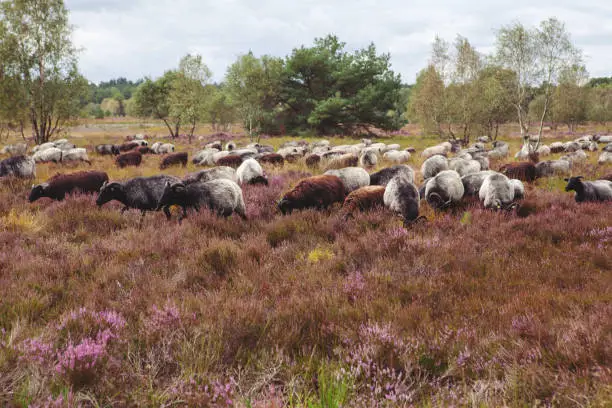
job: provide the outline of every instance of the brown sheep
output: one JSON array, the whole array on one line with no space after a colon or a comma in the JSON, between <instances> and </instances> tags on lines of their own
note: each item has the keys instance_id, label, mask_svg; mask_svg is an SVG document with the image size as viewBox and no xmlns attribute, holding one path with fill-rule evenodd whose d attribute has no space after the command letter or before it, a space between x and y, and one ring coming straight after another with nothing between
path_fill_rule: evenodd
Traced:
<instances>
[{"instance_id":1,"label":"brown sheep","mask_svg":"<svg viewBox=\"0 0 612 408\"><path fill-rule=\"evenodd\" d=\"M267 163L269 164L283 166L284 164L284 159L282 155L275 153L270 153L262 156L257 160L261 163Z\"/></svg>"},{"instance_id":2,"label":"brown sheep","mask_svg":"<svg viewBox=\"0 0 612 408\"><path fill-rule=\"evenodd\" d=\"M127 152L132 150L140 146L140 144L136 142L127 142L129 143L124 143L118 146L120 152Z\"/></svg>"},{"instance_id":3,"label":"brown sheep","mask_svg":"<svg viewBox=\"0 0 612 408\"><path fill-rule=\"evenodd\" d=\"M231 167L235 169L239 167L242 163L242 159L239 155L230 154L230 155L220 158L216 163L217 166L226 166Z\"/></svg>"},{"instance_id":4,"label":"brown sheep","mask_svg":"<svg viewBox=\"0 0 612 408\"><path fill-rule=\"evenodd\" d=\"M501 173L512 179L517 179L528 182L534 182L537 176L537 171L535 165L530 162L519 162L517 163L508 163L502 166L499 171Z\"/></svg>"},{"instance_id":5,"label":"brown sheep","mask_svg":"<svg viewBox=\"0 0 612 408\"><path fill-rule=\"evenodd\" d=\"M358 167L358 156L352 153L348 153L334 158L330 160L326 166L325 170L338 169L349 167Z\"/></svg>"},{"instance_id":6,"label":"brown sheep","mask_svg":"<svg viewBox=\"0 0 612 408\"><path fill-rule=\"evenodd\" d=\"M321 160L320 156L316 154L311 154L306 156L305 161L306 166L310 168L318 168L320 164Z\"/></svg>"},{"instance_id":7,"label":"brown sheep","mask_svg":"<svg viewBox=\"0 0 612 408\"><path fill-rule=\"evenodd\" d=\"M164 169L170 166L180 164L184 167L188 166L187 165L188 157L188 153L185 152L173 153L164 156L160 164L160 169Z\"/></svg>"},{"instance_id":8,"label":"brown sheep","mask_svg":"<svg viewBox=\"0 0 612 408\"><path fill-rule=\"evenodd\" d=\"M342 202L346 195L344 185L339 177L330 175L320 175L303 179L290 191L285 194L278 204L278 209L284 214L295 209L313 208L320 209L326 208L337 202Z\"/></svg>"},{"instance_id":9,"label":"brown sheep","mask_svg":"<svg viewBox=\"0 0 612 408\"><path fill-rule=\"evenodd\" d=\"M107 173L98 171L82 171L69 174L57 174L43 183L32 187L28 202L34 202L40 198L45 197L60 201L64 199L66 195L74 192L89 193L94 193L98 192L102 185L109 180Z\"/></svg>"},{"instance_id":10,"label":"brown sheep","mask_svg":"<svg viewBox=\"0 0 612 408\"><path fill-rule=\"evenodd\" d=\"M154 152L147 146L139 146L132 150L137 151L144 155L145 154L153 154Z\"/></svg>"},{"instance_id":11,"label":"brown sheep","mask_svg":"<svg viewBox=\"0 0 612 408\"><path fill-rule=\"evenodd\" d=\"M351 192L344 201L343 208L345 214L344 218L354 217L354 213L358 211L366 211L376 207L384 207L384 201L383 199L386 186L380 186L376 185L374 186L365 186Z\"/></svg>"},{"instance_id":12,"label":"brown sheep","mask_svg":"<svg viewBox=\"0 0 612 408\"><path fill-rule=\"evenodd\" d=\"M116 157L115 161L117 165L121 168L128 166L139 166L142 161L142 154L137 151L130 151L120 155Z\"/></svg>"}]
</instances>

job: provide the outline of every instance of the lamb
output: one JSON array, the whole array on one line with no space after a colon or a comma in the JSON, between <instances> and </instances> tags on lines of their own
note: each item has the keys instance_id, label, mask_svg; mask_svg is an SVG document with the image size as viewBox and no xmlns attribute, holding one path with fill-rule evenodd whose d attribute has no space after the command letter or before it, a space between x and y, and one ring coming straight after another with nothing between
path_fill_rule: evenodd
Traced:
<instances>
[{"instance_id":1,"label":"lamb","mask_svg":"<svg viewBox=\"0 0 612 408\"><path fill-rule=\"evenodd\" d=\"M27 149L27 145L24 143L17 143L19 144L12 145L8 145L4 146L0 152L0 154L7 154L11 156L22 156L26 154Z\"/></svg>"},{"instance_id":2,"label":"lamb","mask_svg":"<svg viewBox=\"0 0 612 408\"><path fill-rule=\"evenodd\" d=\"M598 159L598 164L601 165L607 163L612 163L612 152L611 152L606 151L602 152Z\"/></svg>"},{"instance_id":3,"label":"lamb","mask_svg":"<svg viewBox=\"0 0 612 408\"><path fill-rule=\"evenodd\" d=\"M75 148L68 150L64 151L61 160L62 162L77 161L82 161L87 163L91 166L91 162L88 157L87 152L85 148Z\"/></svg>"},{"instance_id":4,"label":"lamb","mask_svg":"<svg viewBox=\"0 0 612 408\"><path fill-rule=\"evenodd\" d=\"M326 166L326 170L336 169L340 169L348 167L356 167L358 164L358 159L357 155L351 153L347 153L333 158L328 162Z\"/></svg>"},{"instance_id":5,"label":"lamb","mask_svg":"<svg viewBox=\"0 0 612 408\"><path fill-rule=\"evenodd\" d=\"M392 211L402 216L405 228L419 219L420 195L415 185L407 179L401 176L397 176L390 180L385 189L383 197L384 206Z\"/></svg>"},{"instance_id":6,"label":"lamb","mask_svg":"<svg viewBox=\"0 0 612 408\"><path fill-rule=\"evenodd\" d=\"M188 152L181 152L179 153L174 153L166 155L162 160L160 164L159 168L163 170L173 165L181 164L183 168L187 166L188 158Z\"/></svg>"},{"instance_id":7,"label":"lamb","mask_svg":"<svg viewBox=\"0 0 612 408\"><path fill-rule=\"evenodd\" d=\"M424 178L430 178L435 176L442 171L448 170L448 162L445 156L439 155L433 155L423 162L421 168L421 172Z\"/></svg>"},{"instance_id":8,"label":"lamb","mask_svg":"<svg viewBox=\"0 0 612 408\"><path fill-rule=\"evenodd\" d=\"M346 196L344 184L339 177L331 175L321 175L310 177L303 179L290 191L285 194L278 204L278 208L282 214L290 213L295 209L313 208L320 209L326 208L337 202L343 202Z\"/></svg>"},{"instance_id":9,"label":"lamb","mask_svg":"<svg viewBox=\"0 0 612 408\"><path fill-rule=\"evenodd\" d=\"M347 194L361 187L366 186L370 184L370 177L368 173L363 168L359 167L347 167L342 169L334 170L329 170L324 173L326 175L331 175L339 177L344 185Z\"/></svg>"},{"instance_id":10,"label":"lamb","mask_svg":"<svg viewBox=\"0 0 612 408\"><path fill-rule=\"evenodd\" d=\"M555 175L564 174L569 175L571 168L571 162L566 160L551 160L547 161L540 162L535 165L536 169L536 175L538 178L547 177L551 177Z\"/></svg>"},{"instance_id":11,"label":"lamb","mask_svg":"<svg viewBox=\"0 0 612 408\"><path fill-rule=\"evenodd\" d=\"M266 163L274 165L277 165L282 167L284 164L284 157L276 153L268 153L263 155L257 159L262 163Z\"/></svg>"},{"instance_id":12,"label":"lamb","mask_svg":"<svg viewBox=\"0 0 612 408\"><path fill-rule=\"evenodd\" d=\"M383 198L385 190L385 186L364 186L350 193L344 201L343 206L344 218L354 217L354 213L358 211L366 211L378 207L384 207L384 202Z\"/></svg>"},{"instance_id":13,"label":"lamb","mask_svg":"<svg viewBox=\"0 0 612 408\"><path fill-rule=\"evenodd\" d=\"M187 215L187 208L194 208L197 212L201 207L205 207L215 212L217 215L227 217L235 213L246 220L246 209L241 188L233 181L226 179L216 179L205 182L197 182L186 184L179 182L166 182L163 192L157 206L158 211L162 208L166 208L172 205L178 205L182 207L183 213L179 220L180 223ZM167 212L166 214L168 219L170 219Z\"/></svg>"},{"instance_id":14,"label":"lamb","mask_svg":"<svg viewBox=\"0 0 612 408\"><path fill-rule=\"evenodd\" d=\"M29 198L30 203L35 201L42 197L46 197L60 201L64 199L66 195L78 192L83 193L97 193L105 182L109 180L107 173L98 171L82 171L69 174L57 174L44 183L33 186Z\"/></svg>"},{"instance_id":15,"label":"lamb","mask_svg":"<svg viewBox=\"0 0 612 408\"><path fill-rule=\"evenodd\" d=\"M186 184L199 181L204 182L210 181L216 179L227 179L236 182L237 178L236 174L236 170L230 167L224 166L220 166L209 169L203 170L194 173L188 174L182 181Z\"/></svg>"},{"instance_id":16,"label":"lamb","mask_svg":"<svg viewBox=\"0 0 612 408\"><path fill-rule=\"evenodd\" d=\"M318 168L320 164L321 160L321 156L320 156L316 154L310 154L305 157L305 163L307 167L312 168Z\"/></svg>"},{"instance_id":17,"label":"lamb","mask_svg":"<svg viewBox=\"0 0 612 408\"><path fill-rule=\"evenodd\" d=\"M37 151L32 155L33 160L37 163L41 162L42 163L52 162L57 163L61 162L63 154L63 151L54 147L49 148Z\"/></svg>"},{"instance_id":18,"label":"lamb","mask_svg":"<svg viewBox=\"0 0 612 408\"><path fill-rule=\"evenodd\" d=\"M121 168L128 166L140 166L142 159L142 153L135 151L131 151L121 154L115 158L115 163Z\"/></svg>"},{"instance_id":19,"label":"lamb","mask_svg":"<svg viewBox=\"0 0 612 408\"><path fill-rule=\"evenodd\" d=\"M523 184L520 180L514 179L510 179L510 183L511 183L514 189L514 198L515 200L519 199L523 199L525 196L525 188Z\"/></svg>"},{"instance_id":20,"label":"lamb","mask_svg":"<svg viewBox=\"0 0 612 408\"><path fill-rule=\"evenodd\" d=\"M530 162L520 162L516 163L509 163L504 165L500 168L500 172L510 178L513 178L528 182L532 182L535 181L537 175L536 168L534 164Z\"/></svg>"},{"instance_id":21,"label":"lamb","mask_svg":"<svg viewBox=\"0 0 612 408\"><path fill-rule=\"evenodd\" d=\"M239 184L261 184L268 185L268 181L264 174L263 168L261 166L255 159L250 158L246 160L237 168L236 172L237 180Z\"/></svg>"},{"instance_id":22,"label":"lamb","mask_svg":"<svg viewBox=\"0 0 612 408\"><path fill-rule=\"evenodd\" d=\"M500 173L496 173L485 178L479 191L479 197L485 208L492 209L508 209L513 203L515 192L515 188L508 177Z\"/></svg>"},{"instance_id":23,"label":"lamb","mask_svg":"<svg viewBox=\"0 0 612 408\"><path fill-rule=\"evenodd\" d=\"M13 156L0 161L0 177L14 176L20 178L36 178L36 166L34 158L21 155L19 156Z\"/></svg>"},{"instance_id":24,"label":"lamb","mask_svg":"<svg viewBox=\"0 0 612 408\"><path fill-rule=\"evenodd\" d=\"M411 156L409 152L405 151L403 151L392 150L384 153L383 158L383 159L391 162L394 163L400 164L405 163L409 161Z\"/></svg>"},{"instance_id":25,"label":"lamb","mask_svg":"<svg viewBox=\"0 0 612 408\"><path fill-rule=\"evenodd\" d=\"M116 200L122 203L124 206L121 211L121 215L127 210L131 208L136 209L141 211L141 224L146 212L158 209L158 204L163 193L167 182L173 183L180 183L180 179L173 176L165 175L157 175L150 177L136 177L123 182L116 182L104 183L100 190L96 203L100 207L109 201ZM167 217L170 218L169 206L164 206L163 210Z\"/></svg>"},{"instance_id":26,"label":"lamb","mask_svg":"<svg viewBox=\"0 0 612 408\"><path fill-rule=\"evenodd\" d=\"M240 156L233 154L232 154L222 157L215 161L215 164L219 166L228 166L233 168L237 168L242 164L243 160Z\"/></svg>"},{"instance_id":27,"label":"lamb","mask_svg":"<svg viewBox=\"0 0 612 408\"><path fill-rule=\"evenodd\" d=\"M133 142L127 142L129 143L124 143L118 146L119 151L122 152L128 152L140 146L139 143Z\"/></svg>"},{"instance_id":28,"label":"lamb","mask_svg":"<svg viewBox=\"0 0 612 408\"><path fill-rule=\"evenodd\" d=\"M415 174L413 169L407 165L402 164L382 169L375 173L370 174L370 185L375 185L386 186L392 178L400 175L407 179L409 182L414 183L415 178Z\"/></svg>"},{"instance_id":29,"label":"lamb","mask_svg":"<svg viewBox=\"0 0 612 408\"><path fill-rule=\"evenodd\" d=\"M102 144L95 146L95 151L100 155L119 155L120 153L119 146L111 144Z\"/></svg>"},{"instance_id":30,"label":"lamb","mask_svg":"<svg viewBox=\"0 0 612 408\"><path fill-rule=\"evenodd\" d=\"M367 150L363 151L359 158L359 165L362 167L367 168L371 168L376 166L378 162L378 157L376 153L372 150Z\"/></svg>"},{"instance_id":31,"label":"lamb","mask_svg":"<svg viewBox=\"0 0 612 408\"><path fill-rule=\"evenodd\" d=\"M604 180L586 181L582 181L583 176L578 176L564 179L568 183L565 188L566 192L573 190L576 192L575 197L575 201L579 203L584 202L589 202L608 201L612 200L612 181Z\"/></svg>"},{"instance_id":32,"label":"lamb","mask_svg":"<svg viewBox=\"0 0 612 408\"><path fill-rule=\"evenodd\" d=\"M425 197L430 206L431 206L435 209L440 209L448 207L460 201L464 194L464 188L458 173L452 170L445 170L433 177L427 182L425 190Z\"/></svg>"},{"instance_id":33,"label":"lamb","mask_svg":"<svg viewBox=\"0 0 612 408\"><path fill-rule=\"evenodd\" d=\"M495 171L488 170L466 175L460 178L464 187L464 196L477 196L484 181L487 176L497 173Z\"/></svg>"},{"instance_id":34,"label":"lamb","mask_svg":"<svg viewBox=\"0 0 612 408\"><path fill-rule=\"evenodd\" d=\"M474 160L467 160L459 158L453 158L448 161L448 168L457 172L461 176L474 173L481 171L480 163Z\"/></svg>"}]
</instances>

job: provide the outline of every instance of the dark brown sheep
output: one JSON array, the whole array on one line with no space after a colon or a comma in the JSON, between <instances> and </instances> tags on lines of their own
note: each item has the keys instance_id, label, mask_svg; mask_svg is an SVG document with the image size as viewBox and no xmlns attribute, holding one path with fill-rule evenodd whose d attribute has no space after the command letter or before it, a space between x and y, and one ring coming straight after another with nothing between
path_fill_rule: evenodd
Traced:
<instances>
[{"instance_id":1,"label":"dark brown sheep","mask_svg":"<svg viewBox=\"0 0 612 408\"><path fill-rule=\"evenodd\" d=\"M128 166L139 166L142 161L142 154L137 151L130 151L120 155L116 157L115 161L117 165L121 168Z\"/></svg>"},{"instance_id":2,"label":"dark brown sheep","mask_svg":"<svg viewBox=\"0 0 612 408\"><path fill-rule=\"evenodd\" d=\"M517 179L528 182L532 182L536 179L537 175L536 167L533 163L529 162L519 162L517 163L508 163L504 165L500 168L499 172L507 176L508 178Z\"/></svg>"},{"instance_id":3,"label":"dark brown sheep","mask_svg":"<svg viewBox=\"0 0 612 408\"><path fill-rule=\"evenodd\" d=\"M132 150L140 146L140 144L136 142L127 142L129 143L124 143L118 146L120 152L127 152Z\"/></svg>"},{"instance_id":4,"label":"dark brown sheep","mask_svg":"<svg viewBox=\"0 0 612 408\"><path fill-rule=\"evenodd\" d=\"M339 177L330 175L320 175L303 179L290 191L285 194L278 204L279 210L284 214L295 209L313 208L320 209L326 208L337 202L342 202L346 196L344 184Z\"/></svg>"},{"instance_id":5,"label":"dark brown sheep","mask_svg":"<svg viewBox=\"0 0 612 408\"><path fill-rule=\"evenodd\" d=\"M82 171L69 174L57 174L43 183L33 187L29 196L29 202L33 202L43 197L47 197L52 199L62 201L68 193L69 194L78 192L83 193L97 193L103 184L109 180L107 173L98 171Z\"/></svg>"},{"instance_id":6,"label":"dark brown sheep","mask_svg":"<svg viewBox=\"0 0 612 408\"><path fill-rule=\"evenodd\" d=\"M310 168L318 168L320 164L321 160L320 156L316 154L311 154L307 156L306 155L305 162L306 166Z\"/></svg>"},{"instance_id":7,"label":"dark brown sheep","mask_svg":"<svg viewBox=\"0 0 612 408\"><path fill-rule=\"evenodd\" d=\"M344 217L346 219L350 217L354 217L354 213L358 211L366 211L376 207L384 207L384 201L383 199L386 186L373 185L375 186L365 186L351 192L346 198L343 205Z\"/></svg>"},{"instance_id":8,"label":"dark brown sheep","mask_svg":"<svg viewBox=\"0 0 612 408\"><path fill-rule=\"evenodd\" d=\"M269 164L283 166L284 164L284 159L282 155L275 153L270 153L262 156L257 160L261 163L267 163Z\"/></svg>"},{"instance_id":9,"label":"dark brown sheep","mask_svg":"<svg viewBox=\"0 0 612 408\"><path fill-rule=\"evenodd\" d=\"M217 159L216 165L219 166L226 166L234 168L238 168L242 163L242 161L243 161L241 157L237 155L232 154L223 157L218 160Z\"/></svg>"},{"instance_id":10,"label":"dark brown sheep","mask_svg":"<svg viewBox=\"0 0 612 408\"><path fill-rule=\"evenodd\" d=\"M181 164L183 168L187 166L188 158L188 152L182 152L178 153L172 153L165 156L164 157L160 164L160 169L164 169L170 166L180 164Z\"/></svg>"}]
</instances>

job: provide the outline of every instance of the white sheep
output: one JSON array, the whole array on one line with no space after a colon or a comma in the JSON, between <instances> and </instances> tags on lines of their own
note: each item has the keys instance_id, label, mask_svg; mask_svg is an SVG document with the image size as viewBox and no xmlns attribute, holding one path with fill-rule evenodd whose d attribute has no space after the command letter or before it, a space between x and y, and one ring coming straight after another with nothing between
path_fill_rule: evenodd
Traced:
<instances>
[{"instance_id":1,"label":"white sheep","mask_svg":"<svg viewBox=\"0 0 612 408\"><path fill-rule=\"evenodd\" d=\"M36 151L32 156L35 162L39 163L52 162L58 163L62 161L63 151L59 149L54 147L46 148Z\"/></svg>"},{"instance_id":2,"label":"white sheep","mask_svg":"<svg viewBox=\"0 0 612 408\"><path fill-rule=\"evenodd\" d=\"M461 176L463 176L481 171L481 167L479 162L474 160L467 160L460 158L455 158L448 160L448 168L457 172Z\"/></svg>"},{"instance_id":3,"label":"white sheep","mask_svg":"<svg viewBox=\"0 0 612 408\"><path fill-rule=\"evenodd\" d=\"M363 150L359 158L359 164L361 167L368 168L375 167L378 163L378 157L375 151L370 149L371 150Z\"/></svg>"},{"instance_id":4,"label":"white sheep","mask_svg":"<svg viewBox=\"0 0 612 408\"><path fill-rule=\"evenodd\" d=\"M409 161L411 156L409 152L405 151L403 151L391 150L384 153L383 158L384 159L393 163L400 164L405 163Z\"/></svg>"},{"instance_id":5,"label":"white sheep","mask_svg":"<svg viewBox=\"0 0 612 408\"><path fill-rule=\"evenodd\" d=\"M12 145L8 145L4 146L0 152L0 154L7 154L11 156L25 155L25 154L27 150L27 145L24 143L17 143L19 144Z\"/></svg>"},{"instance_id":6,"label":"white sheep","mask_svg":"<svg viewBox=\"0 0 612 408\"><path fill-rule=\"evenodd\" d=\"M612 163L612 152L607 151L603 151L605 152L602 152L598 159L598 164L602 165L603 164L608 163Z\"/></svg>"},{"instance_id":7,"label":"white sheep","mask_svg":"<svg viewBox=\"0 0 612 408\"><path fill-rule=\"evenodd\" d=\"M494 209L507 209L513 202L515 194L515 188L508 177L500 173L496 173L486 177L479 191L479 197L485 208Z\"/></svg>"},{"instance_id":8,"label":"white sheep","mask_svg":"<svg viewBox=\"0 0 612 408\"><path fill-rule=\"evenodd\" d=\"M85 148L75 148L68 150L64 151L61 160L63 162L78 161L82 161L87 163L91 165L91 162L88 157L87 152Z\"/></svg>"},{"instance_id":9,"label":"white sheep","mask_svg":"<svg viewBox=\"0 0 612 408\"><path fill-rule=\"evenodd\" d=\"M416 186L405 177L399 175L391 179L386 186L383 197L383 201L386 208L402 216L404 223L404 227L415 221L419 218L420 197Z\"/></svg>"},{"instance_id":10,"label":"white sheep","mask_svg":"<svg viewBox=\"0 0 612 408\"><path fill-rule=\"evenodd\" d=\"M255 184L259 183L263 184L268 185L268 181L264 174L263 169L256 159L250 158L242 162L236 171L237 182L240 184Z\"/></svg>"},{"instance_id":11,"label":"white sheep","mask_svg":"<svg viewBox=\"0 0 612 408\"><path fill-rule=\"evenodd\" d=\"M425 187L425 197L430 206L431 206L435 209L442 209L460 201L464 194L464 186L458 173L452 170L444 170L433 177L428 181Z\"/></svg>"},{"instance_id":12,"label":"white sheep","mask_svg":"<svg viewBox=\"0 0 612 408\"><path fill-rule=\"evenodd\" d=\"M438 155L433 155L424 161L421 167L421 172L424 179L433 177L442 171L448 170L448 162L445 156Z\"/></svg>"},{"instance_id":13,"label":"white sheep","mask_svg":"<svg viewBox=\"0 0 612 408\"><path fill-rule=\"evenodd\" d=\"M345 187L345 190L347 194L361 187L370 185L370 175L363 168L359 167L344 167L346 168L328 170L323 174L336 176L340 178Z\"/></svg>"}]
</instances>

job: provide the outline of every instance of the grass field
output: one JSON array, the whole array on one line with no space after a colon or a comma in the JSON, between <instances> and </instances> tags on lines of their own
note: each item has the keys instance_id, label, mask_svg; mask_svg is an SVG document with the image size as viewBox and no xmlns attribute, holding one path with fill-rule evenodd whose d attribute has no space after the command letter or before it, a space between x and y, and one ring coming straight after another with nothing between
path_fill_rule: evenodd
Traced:
<instances>
[{"instance_id":1,"label":"grass field","mask_svg":"<svg viewBox=\"0 0 612 408\"><path fill-rule=\"evenodd\" d=\"M311 171L299 163L279 168L266 167L271 185L243 187L248 219L219 218L206 211L190 214L181 225L159 213L148 213L140 230L137 210L120 215L116 201L97 209L94 196L77 196L58 203L44 198L30 205L26 200L32 181L0 180L0 406L178 406L309 407L440 406L511 407L544 406L605 407L612 402L612 208L609 203L577 205L561 178L542 179L527 187L527 196L518 215L484 211L478 202L467 202L453 211L435 214L425 202L420 209L430 221L404 230L401 220L384 209L362 214L346 223L337 208L321 212L308 210L281 217L274 204L295 182ZM75 128L68 138L79 146L122 141L128 133L164 134L162 127L110 122ZM140 168L117 169L110 158L90 153L93 169L106 170L112 180L159 173L160 156L146 156ZM421 149L439 142L412 130L383 140ZM596 166L597 153L590 153L588 162L573 170L589 179L612 171L611 166ZM36 184L59 172L89 169L86 164L76 166L38 165ZM177 151L195 152L208 138L187 144L185 140L176 141ZM162 172L179 176L197 169L190 163L187 169L175 167ZM289 138L263 138L262 142L276 147ZM499 136L511 142L512 154L518 150L520 139ZM410 164L418 170L422 161L417 153ZM347 143L347 139L331 138L333 144ZM547 142L570 136L549 136Z\"/></svg>"}]
</instances>

